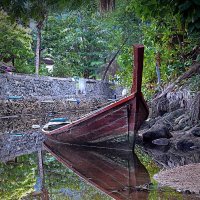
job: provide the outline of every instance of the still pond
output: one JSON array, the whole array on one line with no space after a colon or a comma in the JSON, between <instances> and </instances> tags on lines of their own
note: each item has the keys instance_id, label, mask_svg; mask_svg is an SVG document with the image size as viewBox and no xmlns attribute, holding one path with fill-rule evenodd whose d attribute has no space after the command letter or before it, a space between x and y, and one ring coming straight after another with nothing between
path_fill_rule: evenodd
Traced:
<instances>
[{"instance_id":1,"label":"still pond","mask_svg":"<svg viewBox=\"0 0 200 200\"><path fill-rule=\"evenodd\" d=\"M103 200L116 199L123 200L127 199L140 200L148 199L153 200L162 199L160 200L193 199L199 199L194 196L175 192L175 191L169 188L164 188L154 181L152 176L160 170L158 166L152 161L152 159L139 148L136 148L136 155L129 151L100 148L91 148L75 146L70 146L45 139L40 128L36 129L33 125L37 124L39 128L46 123L52 116L34 116L30 115L22 118L16 116L10 117L3 117L0 121L0 200L20 200L18 199L27 200L33 199L50 200L66 200L70 199L77 200Z\"/></svg>"}]
</instances>

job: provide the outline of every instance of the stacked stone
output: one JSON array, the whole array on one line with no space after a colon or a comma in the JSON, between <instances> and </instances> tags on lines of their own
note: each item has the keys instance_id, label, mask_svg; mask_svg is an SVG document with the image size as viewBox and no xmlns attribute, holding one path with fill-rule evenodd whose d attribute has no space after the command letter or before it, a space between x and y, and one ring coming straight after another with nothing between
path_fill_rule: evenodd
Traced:
<instances>
[{"instance_id":1,"label":"stacked stone","mask_svg":"<svg viewBox=\"0 0 200 200\"><path fill-rule=\"evenodd\" d=\"M111 84L94 80L85 79L82 81L85 85L84 91L81 91L76 80L72 78L64 78L42 77L22 75L18 75L0 74L0 117L5 116L19 115L36 114L41 114L53 112L60 113L58 112L78 111L83 114L101 106L105 104L109 98L113 98L115 95L119 95L121 91L120 88L114 89Z\"/></svg>"}]
</instances>

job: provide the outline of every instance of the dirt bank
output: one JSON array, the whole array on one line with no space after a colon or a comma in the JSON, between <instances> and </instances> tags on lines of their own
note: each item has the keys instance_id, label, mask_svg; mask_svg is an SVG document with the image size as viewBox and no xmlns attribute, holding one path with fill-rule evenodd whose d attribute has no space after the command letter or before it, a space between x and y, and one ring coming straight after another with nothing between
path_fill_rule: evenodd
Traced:
<instances>
[{"instance_id":1,"label":"dirt bank","mask_svg":"<svg viewBox=\"0 0 200 200\"><path fill-rule=\"evenodd\" d=\"M193 193L200 194L200 163L196 164L191 164L183 166L173 168L168 170L162 171L155 175L154 178L156 180L164 186L169 186L181 191L189 192Z\"/></svg>"}]
</instances>

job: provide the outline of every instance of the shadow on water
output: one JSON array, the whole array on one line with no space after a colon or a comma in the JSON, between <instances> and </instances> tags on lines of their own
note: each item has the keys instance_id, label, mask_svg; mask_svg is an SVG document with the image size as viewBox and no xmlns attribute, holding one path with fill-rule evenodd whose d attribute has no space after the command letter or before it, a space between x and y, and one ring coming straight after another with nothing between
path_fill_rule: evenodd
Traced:
<instances>
[{"instance_id":1,"label":"shadow on water","mask_svg":"<svg viewBox=\"0 0 200 200\"><path fill-rule=\"evenodd\" d=\"M167 199L171 200L178 199L199 199L186 195L178 194L174 192L152 187L152 176L151 172L152 168L151 164L145 156L142 157L142 164L136 155L129 151L126 151L102 148L89 148L59 144L49 140L44 141L44 137L39 129L31 129L31 125L36 122L36 117L32 120L26 120L27 124L23 128L23 124L19 119L13 120L18 122L22 126L21 128L9 120L3 120L8 124L4 128L5 132L1 131L0 138L0 200L18 199L27 200L33 199L48 200L66 199L83 200L108 200L112 198L122 200L128 199L139 200L150 199L148 200ZM45 148L43 148L43 141Z\"/></svg>"},{"instance_id":2,"label":"shadow on water","mask_svg":"<svg viewBox=\"0 0 200 200\"><path fill-rule=\"evenodd\" d=\"M200 163L200 150L198 149L194 151L192 149L187 151L179 150L174 146L159 146L151 144L145 144L143 150L153 158L158 164L161 168L169 169L175 167L191 164L196 163Z\"/></svg>"}]
</instances>

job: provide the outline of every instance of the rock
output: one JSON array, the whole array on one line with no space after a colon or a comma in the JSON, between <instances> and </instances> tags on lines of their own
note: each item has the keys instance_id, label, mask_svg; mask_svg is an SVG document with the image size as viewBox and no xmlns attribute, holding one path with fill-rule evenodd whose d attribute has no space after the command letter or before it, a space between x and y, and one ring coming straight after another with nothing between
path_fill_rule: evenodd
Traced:
<instances>
[{"instance_id":1,"label":"rock","mask_svg":"<svg viewBox=\"0 0 200 200\"><path fill-rule=\"evenodd\" d=\"M170 132L169 133L169 129L164 126L160 125L156 125L158 126L153 126L151 129L144 133L143 134L143 141L146 142L152 142L154 140L161 138L171 138L172 136Z\"/></svg>"},{"instance_id":2,"label":"rock","mask_svg":"<svg viewBox=\"0 0 200 200\"><path fill-rule=\"evenodd\" d=\"M40 125L36 124L32 125L32 128L35 129L39 129L40 127Z\"/></svg>"},{"instance_id":3,"label":"rock","mask_svg":"<svg viewBox=\"0 0 200 200\"><path fill-rule=\"evenodd\" d=\"M180 108L180 105L179 101L172 101L174 102L169 102L169 111L171 112L176 110Z\"/></svg>"},{"instance_id":4,"label":"rock","mask_svg":"<svg viewBox=\"0 0 200 200\"><path fill-rule=\"evenodd\" d=\"M185 124L184 123L182 124L177 124L177 125L173 127L173 131L183 130L185 128Z\"/></svg>"},{"instance_id":5,"label":"rock","mask_svg":"<svg viewBox=\"0 0 200 200\"><path fill-rule=\"evenodd\" d=\"M175 119L175 123L179 123L180 120L185 117L185 114L182 114L182 115Z\"/></svg>"},{"instance_id":6,"label":"rock","mask_svg":"<svg viewBox=\"0 0 200 200\"><path fill-rule=\"evenodd\" d=\"M197 137L200 137L200 127L194 127L196 128L192 129L191 134L192 134Z\"/></svg>"},{"instance_id":7,"label":"rock","mask_svg":"<svg viewBox=\"0 0 200 200\"><path fill-rule=\"evenodd\" d=\"M165 146L169 145L169 139L165 138L158 138L160 139L156 139L152 141L153 144L161 146Z\"/></svg>"},{"instance_id":8,"label":"rock","mask_svg":"<svg viewBox=\"0 0 200 200\"><path fill-rule=\"evenodd\" d=\"M158 99L154 99L151 103L152 111L151 115L152 113L151 117L154 118L158 116L162 116L166 113L168 112L169 108L169 103L168 99L164 96Z\"/></svg>"},{"instance_id":9,"label":"rock","mask_svg":"<svg viewBox=\"0 0 200 200\"><path fill-rule=\"evenodd\" d=\"M140 128L140 130L149 129L150 128L149 121L144 121Z\"/></svg>"},{"instance_id":10,"label":"rock","mask_svg":"<svg viewBox=\"0 0 200 200\"><path fill-rule=\"evenodd\" d=\"M185 113L185 109L181 109L183 108L179 109L169 113L167 117L167 120L171 120L169 121L173 120L173 121L177 118Z\"/></svg>"},{"instance_id":11,"label":"rock","mask_svg":"<svg viewBox=\"0 0 200 200\"><path fill-rule=\"evenodd\" d=\"M184 193L187 194L191 194L191 191L187 190L185 190Z\"/></svg>"},{"instance_id":12,"label":"rock","mask_svg":"<svg viewBox=\"0 0 200 200\"><path fill-rule=\"evenodd\" d=\"M184 131L188 131L191 127L190 126L186 126L183 130Z\"/></svg>"},{"instance_id":13,"label":"rock","mask_svg":"<svg viewBox=\"0 0 200 200\"><path fill-rule=\"evenodd\" d=\"M176 145L176 147L178 150L185 151L190 151L193 149L191 147L195 146L194 145L194 143L192 141L184 139L183 139L179 141L178 141Z\"/></svg>"},{"instance_id":14,"label":"rock","mask_svg":"<svg viewBox=\"0 0 200 200\"><path fill-rule=\"evenodd\" d=\"M149 118L147 121L150 127L151 127L155 124L157 120L152 118Z\"/></svg>"},{"instance_id":15,"label":"rock","mask_svg":"<svg viewBox=\"0 0 200 200\"><path fill-rule=\"evenodd\" d=\"M170 131L174 130L174 127L176 123L175 122L175 121L178 117L184 113L184 109L180 109L169 113L167 113L163 116L159 118L154 119L156 120L156 122L153 126L161 125L166 127Z\"/></svg>"},{"instance_id":16,"label":"rock","mask_svg":"<svg viewBox=\"0 0 200 200\"><path fill-rule=\"evenodd\" d=\"M182 124L187 122L189 120L189 116L188 116L181 118L178 123L178 124Z\"/></svg>"},{"instance_id":17,"label":"rock","mask_svg":"<svg viewBox=\"0 0 200 200\"><path fill-rule=\"evenodd\" d=\"M189 116L188 116L185 114L182 115L175 120L175 124L176 124L173 128L174 131L182 130L186 131L190 129L190 125Z\"/></svg>"},{"instance_id":18,"label":"rock","mask_svg":"<svg viewBox=\"0 0 200 200\"><path fill-rule=\"evenodd\" d=\"M190 149L195 150L200 148L197 146L191 146Z\"/></svg>"}]
</instances>

